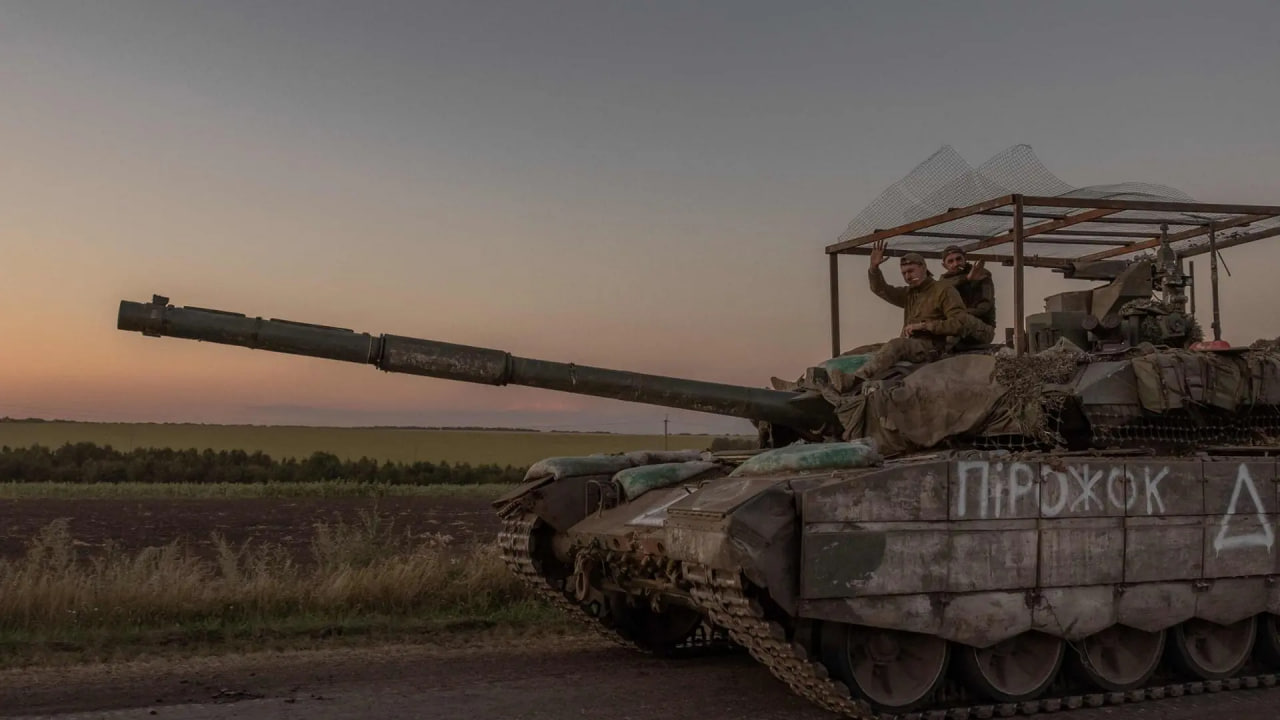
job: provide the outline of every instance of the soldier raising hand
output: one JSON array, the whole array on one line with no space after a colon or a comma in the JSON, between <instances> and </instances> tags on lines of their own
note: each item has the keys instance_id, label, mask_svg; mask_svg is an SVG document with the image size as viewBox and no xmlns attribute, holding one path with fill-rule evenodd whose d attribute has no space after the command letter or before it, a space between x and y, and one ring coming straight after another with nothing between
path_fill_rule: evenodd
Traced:
<instances>
[{"instance_id":1,"label":"soldier raising hand","mask_svg":"<svg viewBox=\"0 0 1280 720\"><path fill-rule=\"evenodd\" d=\"M939 281L954 286L960 295L970 319L968 331L964 333L965 339L978 344L989 344L994 338L996 317L993 280L990 272L984 269L984 260L971 264L967 261L963 249L952 244L943 251L944 273Z\"/></svg>"},{"instance_id":2,"label":"soldier raising hand","mask_svg":"<svg viewBox=\"0 0 1280 720\"><path fill-rule=\"evenodd\" d=\"M900 259L900 271L907 286L892 286L887 283L880 268L885 259L886 241L879 241L873 245L870 257L869 278L871 290L885 301L904 309L902 335L888 341L853 376L865 380L887 369L898 361L925 362L938 358L946 350L947 338L962 335L966 329L964 304L953 286L935 281L925 266L923 257L917 253L907 253Z\"/></svg>"}]
</instances>

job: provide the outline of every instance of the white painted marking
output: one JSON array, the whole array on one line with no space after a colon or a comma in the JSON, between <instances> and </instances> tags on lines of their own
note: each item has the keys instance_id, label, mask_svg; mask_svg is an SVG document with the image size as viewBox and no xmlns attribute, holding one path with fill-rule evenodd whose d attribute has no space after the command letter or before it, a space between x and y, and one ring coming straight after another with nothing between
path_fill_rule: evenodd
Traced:
<instances>
[{"instance_id":1,"label":"white painted marking","mask_svg":"<svg viewBox=\"0 0 1280 720\"><path fill-rule=\"evenodd\" d=\"M997 463L990 474L991 480L990 494L994 502L994 513L991 517L999 519L1002 515L1002 500L1004 493L1004 484L1002 481L1002 473L1003 467L1002 463ZM987 518L985 504L984 507L983 518Z\"/></svg>"},{"instance_id":2,"label":"white painted marking","mask_svg":"<svg viewBox=\"0 0 1280 720\"><path fill-rule=\"evenodd\" d=\"M1130 509L1136 499L1137 489L1132 476L1127 467L1122 465L1113 467L1108 474L1107 483L1107 496L1112 505L1118 509ZM1116 496L1116 490L1119 485L1121 496ZM1124 488L1127 484L1128 496L1124 496ZM1124 483L1117 483L1120 479Z\"/></svg>"},{"instance_id":3,"label":"white painted marking","mask_svg":"<svg viewBox=\"0 0 1280 720\"><path fill-rule=\"evenodd\" d=\"M1058 487L1056 503L1052 505L1043 505L1041 509L1042 514L1047 517L1055 517L1065 509L1068 499L1069 490L1067 473L1053 470L1049 465L1041 465L1042 471L1042 485L1051 476L1056 478ZM1043 490L1040 497L1044 497Z\"/></svg>"},{"instance_id":4,"label":"white painted marking","mask_svg":"<svg viewBox=\"0 0 1280 720\"><path fill-rule=\"evenodd\" d=\"M1095 494L1094 489L1096 485L1102 477L1103 471L1098 471L1090 473L1088 464L1083 464L1077 467L1073 466L1068 469L1076 480L1080 489L1080 493L1070 507L1070 511L1074 512L1083 502L1083 510L1087 512L1091 507L1091 502L1096 502L1101 509L1104 505Z\"/></svg>"},{"instance_id":5,"label":"white painted marking","mask_svg":"<svg viewBox=\"0 0 1280 720\"><path fill-rule=\"evenodd\" d=\"M1019 498L1025 496L1031 496L1038 509L1039 502L1039 487L1036 482L1035 473L1029 464L1018 462L1010 465L1008 474L1010 491L1009 510L1011 514L1017 514L1017 507ZM1025 484L1020 482L1018 478L1025 478Z\"/></svg>"},{"instance_id":6,"label":"white painted marking","mask_svg":"<svg viewBox=\"0 0 1280 720\"><path fill-rule=\"evenodd\" d=\"M1044 517L1105 512L1112 508L1126 514L1164 515L1167 511L1162 482L1170 473L1168 466L1136 463L1104 464L1101 468L1091 469L1089 463L1069 464L1062 470L1055 470L1041 463L1038 478L1035 463L1018 462L956 461L954 477L954 518L967 518L974 509L977 519L996 519L1013 516L1026 511L1026 498L1031 501L1039 515ZM1047 496L1045 488L1057 495L1040 505ZM1184 492L1186 488L1174 488Z\"/></svg>"},{"instance_id":7,"label":"white painted marking","mask_svg":"<svg viewBox=\"0 0 1280 720\"><path fill-rule=\"evenodd\" d=\"M985 508L985 491L987 484L987 475L989 471L989 463L985 461L959 461L956 465L956 476L958 483L956 503L956 518L964 518L967 512L968 478L972 471L976 471L980 474L983 491L981 495L983 507Z\"/></svg>"},{"instance_id":8,"label":"white painted marking","mask_svg":"<svg viewBox=\"0 0 1280 720\"><path fill-rule=\"evenodd\" d=\"M679 494L675 495L670 499L655 507L638 515L627 523L629 525L636 525L658 527L664 526L667 515L667 508L677 502L687 497L690 493L686 490L685 494Z\"/></svg>"},{"instance_id":9,"label":"white painted marking","mask_svg":"<svg viewBox=\"0 0 1280 720\"><path fill-rule=\"evenodd\" d=\"M1274 533L1265 515L1263 504L1253 479L1245 464L1241 463L1238 469L1236 483L1226 512L1220 522L1220 528L1214 541L1215 553L1231 549L1253 547L1265 547L1270 551L1274 542ZM1246 491L1254 506L1254 513L1259 525L1259 530L1249 533L1233 535L1228 534L1232 520L1237 513L1237 508L1242 489Z\"/></svg>"},{"instance_id":10,"label":"white painted marking","mask_svg":"<svg viewBox=\"0 0 1280 720\"><path fill-rule=\"evenodd\" d=\"M1168 467L1161 467L1154 477L1152 475L1152 468L1149 466L1144 466L1143 470L1144 474L1144 481L1146 505L1146 511L1148 515L1155 514L1153 509L1154 505L1159 505L1159 514L1165 513L1165 506L1159 490L1159 483L1168 473Z\"/></svg>"}]
</instances>

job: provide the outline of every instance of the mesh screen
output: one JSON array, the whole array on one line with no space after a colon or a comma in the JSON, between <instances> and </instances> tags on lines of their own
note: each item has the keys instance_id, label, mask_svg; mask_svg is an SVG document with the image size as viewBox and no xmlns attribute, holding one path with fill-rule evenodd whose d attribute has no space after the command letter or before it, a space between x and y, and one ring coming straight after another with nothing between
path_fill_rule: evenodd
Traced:
<instances>
[{"instance_id":1,"label":"mesh screen","mask_svg":"<svg viewBox=\"0 0 1280 720\"><path fill-rule=\"evenodd\" d=\"M853 218L838 241L844 241L1008 194L1107 199L1195 202L1193 198L1177 189L1159 184L1132 182L1073 187L1050 172L1027 145L1019 144L1003 150L975 169L949 145L943 147L886 190ZM1186 228L1175 224L1180 220L1223 220L1230 215L1135 211L1124 211L1108 217L1151 220L1150 224L1123 224L1080 223L1069 228L1072 232L1121 230L1159 237L1161 223L1170 222L1170 234ZM1028 239L1025 253L1032 256L1073 258L1118 246L1121 242L1138 242L1142 238L1116 239L1114 244L1072 243L1069 236L1054 236L1053 243L1039 242L1043 237ZM974 215L927 228L927 232L993 237L1012 229L1012 217ZM976 240L906 236L890 239L891 248L939 251L951 244L965 245ZM1280 224L1280 219L1253 224L1247 229L1218 232L1219 240L1226 240L1238 234ZM1027 206L1024 212L1062 214L1079 210ZM1175 251L1206 242L1203 238L1174 243ZM1023 224L1029 226L1047 220L1027 218ZM1084 239L1109 240L1105 236Z\"/></svg>"}]
</instances>

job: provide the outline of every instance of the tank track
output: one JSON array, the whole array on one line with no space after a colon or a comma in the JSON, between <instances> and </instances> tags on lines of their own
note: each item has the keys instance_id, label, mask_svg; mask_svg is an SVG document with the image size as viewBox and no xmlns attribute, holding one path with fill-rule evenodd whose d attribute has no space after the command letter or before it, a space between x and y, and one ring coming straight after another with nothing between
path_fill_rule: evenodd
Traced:
<instances>
[{"instance_id":1,"label":"tank track","mask_svg":"<svg viewBox=\"0 0 1280 720\"><path fill-rule=\"evenodd\" d=\"M1070 694L1017 703L994 703L963 705L898 714L877 712L865 701L852 697L845 683L830 678L825 665L813 658L802 644L788 641L786 629L780 624L768 619L761 603L748 597L739 575L686 563L683 576L690 582L693 598L707 610L715 624L726 628L732 640L747 648L751 655L794 692L822 708L855 720L968 720L975 718L1007 717L1136 703L1181 696L1277 686L1278 675L1274 673L1252 674L1214 681L1179 682L1154 685L1124 692L1105 692Z\"/></svg>"},{"instance_id":2,"label":"tank track","mask_svg":"<svg viewBox=\"0 0 1280 720\"><path fill-rule=\"evenodd\" d=\"M627 629L614 623L607 611L598 603L580 603L573 598L565 581L558 582L540 572L534 557L533 532L540 518L526 511L506 515L498 540L501 556L507 566L531 590L541 599L558 608L602 638L616 645L647 654L668 657L686 657L728 652L737 649L724 630L705 622L698 627L682 642L671 648L655 649L630 634Z\"/></svg>"}]
</instances>

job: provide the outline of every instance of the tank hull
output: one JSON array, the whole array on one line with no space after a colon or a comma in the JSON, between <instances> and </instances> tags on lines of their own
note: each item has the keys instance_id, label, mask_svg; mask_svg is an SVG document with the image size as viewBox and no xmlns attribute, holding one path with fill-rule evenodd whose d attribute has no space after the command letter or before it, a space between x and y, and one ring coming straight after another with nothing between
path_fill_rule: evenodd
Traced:
<instances>
[{"instance_id":1,"label":"tank hull","mask_svg":"<svg viewBox=\"0 0 1280 720\"><path fill-rule=\"evenodd\" d=\"M1280 476L1275 459L1256 447L1247 454L1182 457L1133 453L1037 454L942 452L879 462L875 467L820 469L738 476L723 470L594 507L585 495L581 517L540 541L559 567L565 599L580 610L608 595L659 614L678 607L686 627L691 610L703 618L694 645L744 648L801 696L847 717L968 717L1007 712L1038 712L1226 688L1274 684L1280 665L1280 595L1275 523L1280 502ZM879 687L870 668L895 673L892 650L877 662L866 653L875 647L914 647L913 666L899 669L902 678L937 678L904 690L902 680ZM659 643L636 637L634 622L621 638L652 652L672 649L671 626ZM517 494L502 505L509 518L537 518L532 504ZM1007 681L999 663L1018 665L1026 677ZM605 632L620 635L592 615Z\"/></svg>"}]
</instances>

